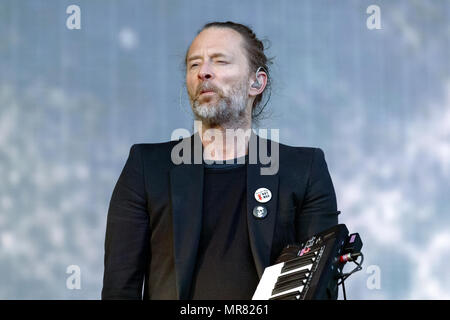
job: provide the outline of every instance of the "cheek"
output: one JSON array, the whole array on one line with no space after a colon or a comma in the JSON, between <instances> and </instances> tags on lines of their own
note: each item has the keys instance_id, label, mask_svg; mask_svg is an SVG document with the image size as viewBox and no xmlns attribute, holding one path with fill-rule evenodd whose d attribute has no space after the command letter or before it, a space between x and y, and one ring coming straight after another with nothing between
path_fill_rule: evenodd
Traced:
<instances>
[{"instance_id":1,"label":"cheek","mask_svg":"<svg viewBox=\"0 0 450 320\"><path fill-rule=\"evenodd\" d=\"M241 82L242 80L241 78L235 75L230 75L228 76L222 76L220 80L219 82L218 80L218 85L220 85L225 92L229 92Z\"/></svg>"},{"instance_id":2,"label":"cheek","mask_svg":"<svg viewBox=\"0 0 450 320\"><path fill-rule=\"evenodd\" d=\"M188 75L186 78L186 85L188 93L192 95L193 94L195 93L195 87L196 89L195 82L190 79Z\"/></svg>"},{"instance_id":3,"label":"cheek","mask_svg":"<svg viewBox=\"0 0 450 320\"><path fill-rule=\"evenodd\" d=\"M231 93L235 94L238 92L242 92L247 86L247 80L242 78L234 78L232 79L224 85L224 89L227 93L231 94Z\"/></svg>"}]
</instances>

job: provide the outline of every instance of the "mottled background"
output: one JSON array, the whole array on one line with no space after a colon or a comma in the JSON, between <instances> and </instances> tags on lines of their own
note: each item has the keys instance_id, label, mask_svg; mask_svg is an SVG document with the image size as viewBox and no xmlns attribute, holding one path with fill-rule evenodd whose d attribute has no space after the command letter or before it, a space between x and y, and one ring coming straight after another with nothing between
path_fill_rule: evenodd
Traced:
<instances>
[{"instance_id":1,"label":"mottled background","mask_svg":"<svg viewBox=\"0 0 450 320\"><path fill-rule=\"evenodd\" d=\"M82 1L0 0L0 299L99 299L102 285L105 222L112 191L133 143L168 141L175 128L192 129L192 119L183 80L182 61L187 47L198 29L206 22L231 20L251 25L258 35L272 42L267 54L274 56L272 97L269 104L272 115L261 127L280 128L280 142L298 146L315 146L323 149L335 187L342 223L363 236L365 257L364 269L347 280L347 296L353 299L421 299L450 298L450 217L449 213L450 161L450 71L449 67L450 1L112 1L100 0ZM66 9L71 3L81 7L81 30L68 30ZM381 30L368 30L366 8L373 3L381 8ZM81 271L81 289L69 290L66 285L68 265L78 265ZM380 288L369 287L373 270L380 270Z\"/></svg>"}]
</instances>

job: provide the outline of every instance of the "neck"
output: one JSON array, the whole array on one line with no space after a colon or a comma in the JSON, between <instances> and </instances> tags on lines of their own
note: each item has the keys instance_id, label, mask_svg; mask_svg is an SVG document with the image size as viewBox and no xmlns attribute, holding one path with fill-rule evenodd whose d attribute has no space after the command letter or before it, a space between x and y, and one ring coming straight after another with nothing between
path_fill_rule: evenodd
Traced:
<instances>
[{"instance_id":1,"label":"neck","mask_svg":"<svg viewBox=\"0 0 450 320\"><path fill-rule=\"evenodd\" d=\"M213 124L198 121L201 127L198 129L204 150L204 159L211 160L225 160L238 158L248 154L248 144L251 132L251 115L247 111L245 117L231 123Z\"/></svg>"}]
</instances>

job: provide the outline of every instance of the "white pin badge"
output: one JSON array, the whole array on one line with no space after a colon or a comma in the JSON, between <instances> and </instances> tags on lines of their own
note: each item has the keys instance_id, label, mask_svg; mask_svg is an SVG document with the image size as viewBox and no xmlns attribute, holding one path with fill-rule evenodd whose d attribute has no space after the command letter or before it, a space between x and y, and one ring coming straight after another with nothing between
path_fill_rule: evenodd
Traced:
<instances>
[{"instance_id":1,"label":"white pin badge","mask_svg":"<svg viewBox=\"0 0 450 320\"><path fill-rule=\"evenodd\" d=\"M272 195L270 190L266 188L260 188L256 190L254 195L256 200L261 203L265 203L271 200L272 196Z\"/></svg>"}]
</instances>

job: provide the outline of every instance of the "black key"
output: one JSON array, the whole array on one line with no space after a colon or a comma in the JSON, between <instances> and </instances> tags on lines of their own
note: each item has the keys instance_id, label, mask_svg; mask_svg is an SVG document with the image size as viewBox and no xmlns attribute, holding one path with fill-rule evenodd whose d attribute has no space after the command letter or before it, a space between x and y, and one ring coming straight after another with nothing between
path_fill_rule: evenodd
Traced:
<instances>
[{"instance_id":1,"label":"black key","mask_svg":"<svg viewBox=\"0 0 450 320\"><path fill-rule=\"evenodd\" d=\"M313 259L307 259L299 260L294 263L287 264L286 262L282 268L281 273L285 273L285 272L303 267L313 263L315 260L315 258L311 258Z\"/></svg>"},{"instance_id":2,"label":"black key","mask_svg":"<svg viewBox=\"0 0 450 320\"><path fill-rule=\"evenodd\" d=\"M301 256L298 256L285 262L285 263L289 263L295 261L301 260L302 259L306 259L316 256L318 252L318 250L314 251L312 251Z\"/></svg>"},{"instance_id":3,"label":"black key","mask_svg":"<svg viewBox=\"0 0 450 320\"><path fill-rule=\"evenodd\" d=\"M306 283L306 279L301 279L303 280L293 280L289 282L274 288L272 291L272 295L273 295L296 288L297 287L299 287L305 284Z\"/></svg>"},{"instance_id":4,"label":"black key","mask_svg":"<svg viewBox=\"0 0 450 320\"><path fill-rule=\"evenodd\" d=\"M301 291L295 291L287 294L286 294L275 297L269 298L269 300L299 300Z\"/></svg>"},{"instance_id":5,"label":"black key","mask_svg":"<svg viewBox=\"0 0 450 320\"><path fill-rule=\"evenodd\" d=\"M315 252L311 252L304 255L290 260L285 262L285 263L283 267L289 268L291 265L295 265L304 261L312 258L316 256L318 252L319 251L313 251Z\"/></svg>"},{"instance_id":6,"label":"black key","mask_svg":"<svg viewBox=\"0 0 450 320\"><path fill-rule=\"evenodd\" d=\"M298 271L294 272L284 275L278 277L277 282L283 282L288 281L294 279L294 278L299 279L308 275L309 276L310 271L306 269L305 269Z\"/></svg>"},{"instance_id":7,"label":"black key","mask_svg":"<svg viewBox=\"0 0 450 320\"><path fill-rule=\"evenodd\" d=\"M309 273L300 273L294 272L294 273L286 275L285 278L281 278L283 279L278 278L276 284L275 283L275 288L278 286L282 286L287 283L289 283L293 281L299 281L305 279L307 279L309 275Z\"/></svg>"}]
</instances>

